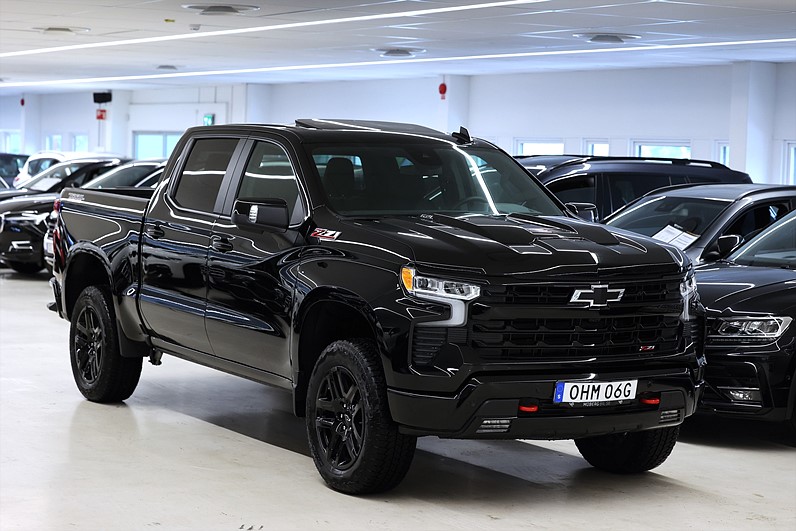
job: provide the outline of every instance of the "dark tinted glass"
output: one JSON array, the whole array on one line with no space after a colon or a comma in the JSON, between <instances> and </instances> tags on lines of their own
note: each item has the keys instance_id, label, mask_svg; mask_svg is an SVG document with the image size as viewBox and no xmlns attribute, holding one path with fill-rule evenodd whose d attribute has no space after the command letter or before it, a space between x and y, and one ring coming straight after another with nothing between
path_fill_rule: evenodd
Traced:
<instances>
[{"instance_id":1,"label":"dark tinted glass","mask_svg":"<svg viewBox=\"0 0 796 531\"><path fill-rule=\"evenodd\" d=\"M174 197L176 202L181 206L190 209L205 212L212 212L225 173L238 141L233 138L198 139L193 145L178 182Z\"/></svg>"},{"instance_id":2,"label":"dark tinted glass","mask_svg":"<svg viewBox=\"0 0 796 531\"><path fill-rule=\"evenodd\" d=\"M279 145L261 141L256 143L248 162L245 172L238 191L237 198L258 199L278 198L285 200L289 210L291 222L299 220L303 216L299 198L299 190L294 171L287 154Z\"/></svg>"},{"instance_id":3,"label":"dark tinted glass","mask_svg":"<svg viewBox=\"0 0 796 531\"><path fill-rule=\"evenodd\" d=\"M593 175L584 175L561 178L547 184L548 189L552 192L564 203L574 202L589 203L596 204L595 179Z\"/></svg>"},{"instance_id":4,"label":"dark tinted glass","mask_svg":"<svg viewBox=\"0 0 796 531\"><path fill-rule=\"evenodd\" d=\"M668 175L644 173L605 173L605 178L609 191L611 197L612 209L616 210L633 200L655 189L670 185L670 179Z\"/></svg>"}]
</instances>

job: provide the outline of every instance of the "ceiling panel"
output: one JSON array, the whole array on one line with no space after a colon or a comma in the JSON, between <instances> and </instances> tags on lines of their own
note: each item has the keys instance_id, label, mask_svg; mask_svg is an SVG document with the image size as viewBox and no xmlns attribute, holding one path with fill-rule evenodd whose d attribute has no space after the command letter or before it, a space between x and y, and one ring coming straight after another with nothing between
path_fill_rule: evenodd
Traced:
<instances>
[{"instance_id":1,"label":"ceiling panel","mask_svg":"<svg viewBox=\"0 0 796 531\"><path fill-rule=\"evenodd\" d=\"M408 11L483 5L482 0L234 0L261 8L241 16L204 16L180 7L191 0L86 0L54 1L0 0L0 94L84 90L94 85L124 88L229 83L346 80L455 74L467 75L524 72L726 64L735 61L796 61L796 0L552 0L506 4L476 9L408 15ZM160 74L157 65L174 64L182 72L271 67L292 68L284 71L153 80L132 80L63 85L58 80ZM372 49L397 46L426 49L419 59L460 59L426 63L372 64L388 62ZM641 37L624 45L593 44L572 35L577 33L630 33ZM784 43L753 43L722 48L681 48L654 50L634 50L652 46L690 46L722 42L775 40L790 39ZM222 36L207 35L213 31L273 26L283 24L302 26ZM84 48L123 40L186 35L188 39ZM89 27L90 32L73 35L46 33L33 29L54 26ZM534 53L527 57L466 59L462 56ZM317 68L313 66L355 62L370 64L343 68ZM15 53L58 47L77 47L70 49L25 55ZM636 51L615 51L619 45ZM564 51L572 55L542 55Z\"/></svg>"}]
</instances>

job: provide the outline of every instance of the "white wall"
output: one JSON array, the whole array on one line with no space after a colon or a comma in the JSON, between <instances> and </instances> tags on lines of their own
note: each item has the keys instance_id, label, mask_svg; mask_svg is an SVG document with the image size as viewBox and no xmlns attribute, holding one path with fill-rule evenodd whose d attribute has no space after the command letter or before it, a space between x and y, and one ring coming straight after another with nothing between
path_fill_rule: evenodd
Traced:
<instances>
[{"instance_id":1,"label":"white wall","mask_svg":"<svg viewBox=\"0 0 796 531\"><path fill-rule=\"evenodd\" d=\"M584 152L584 140L608 139L613 155L630 155L633 140L690 142L693 158L717 159L717 142L736 140L736 145L730 144L731 160L752 164L765 175L752 175L758 182L782 182L785 141L796 141L796 64L743 64L707 67L542 73L489 76L445 76L448 92L444 101L437 91L443 76L396 80L352 81L266 85L229 85L115 93L104 140L98 136L91 93L25 97L40 103L27 105L20 118L18 97L0 97L0 129L22 123L27 139L41 142L27 150L40 149L48 132L88 131L98 145L119 146L126 155L132 154L132 138L134 131L181 131L190 126L199 125L204 114L215 113L217 123L233 122L290 123L297 118L347 118L411 122L450 132L463 125L474 135L492 140L513 153L517 139L564 140L566 152ZM753 73L766 71L768 78L763 90L758 90ZM737 140L753 137L754 143Z\"/></svg>"}]
</instances>

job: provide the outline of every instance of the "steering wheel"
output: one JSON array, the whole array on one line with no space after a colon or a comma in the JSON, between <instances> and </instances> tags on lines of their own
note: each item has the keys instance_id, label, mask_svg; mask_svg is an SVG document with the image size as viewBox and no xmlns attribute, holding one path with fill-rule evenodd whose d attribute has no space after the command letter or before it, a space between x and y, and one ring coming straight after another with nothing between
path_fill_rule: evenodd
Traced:
<instances>
[{"instance_id":1,"label":"steering wheel","mask_svg":"<svg viewBox=\"0 0 796 531\"><path fill-rule=\"evenodd\" d=\"M469 196L462 199L456 203L453 207L453 209L458 209L472 202L479 202L484 204L489 205L489 201L485 198L480 196Z\"/></svg>"}]
</instances>

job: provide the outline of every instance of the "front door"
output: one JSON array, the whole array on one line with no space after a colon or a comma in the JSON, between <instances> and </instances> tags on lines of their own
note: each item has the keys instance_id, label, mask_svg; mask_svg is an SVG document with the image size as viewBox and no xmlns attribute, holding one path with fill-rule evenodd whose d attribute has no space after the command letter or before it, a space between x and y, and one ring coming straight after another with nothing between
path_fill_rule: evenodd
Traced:
<instances>
[{"instance_id":1,"label":"front door","mask_svg":"<svg viewBox=\"0 0 796 531\"><path fill-rule=\"evenodd\" d=\"M304 218L305 209L292 163L285 149L278 143L266 140L251 140L236 172L242 174L234 196L228 197L224 211L213 225L208 263L208 299L206 326L211 346L216 356L287 378L291 376L290 355L290 333L294 286L294 273L302 239L297 230ZM231 222L230 215L233 202L236 198L257 199L281 198L286 201L290 211L291 227L283 233L240 228Z\"/></svg>"}]
</instances>

